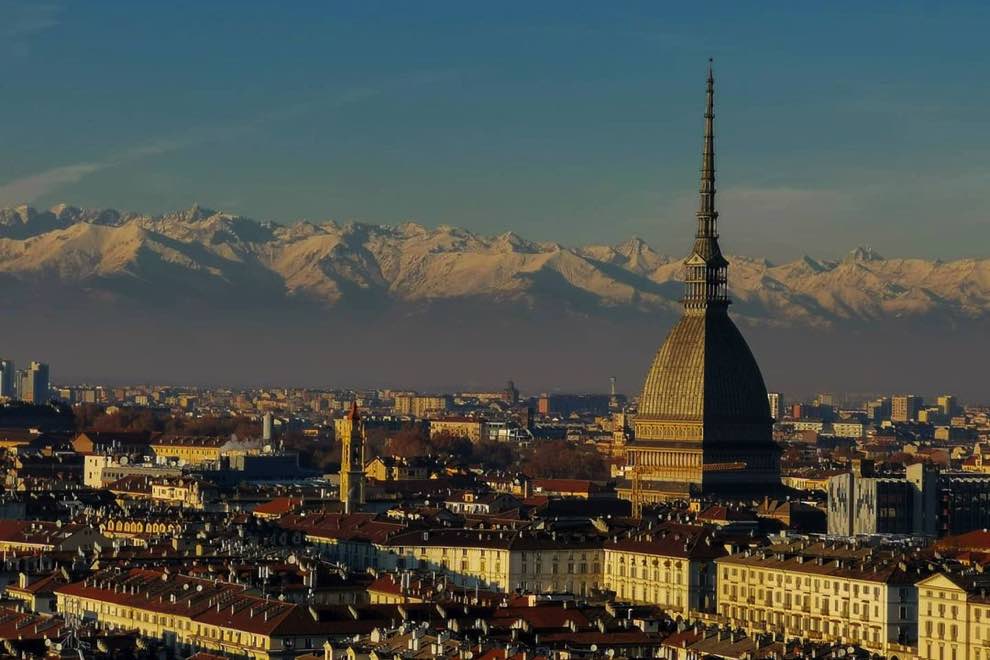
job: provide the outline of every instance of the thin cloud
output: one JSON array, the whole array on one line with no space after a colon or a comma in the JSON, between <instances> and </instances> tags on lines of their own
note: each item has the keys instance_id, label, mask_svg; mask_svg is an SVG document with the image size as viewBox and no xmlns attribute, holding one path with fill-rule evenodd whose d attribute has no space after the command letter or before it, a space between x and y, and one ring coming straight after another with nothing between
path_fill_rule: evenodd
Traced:
<instances>
[{"instance_id":1,"label":"thin cloud","mask_svg":"<svg viewBox=\"0 0 990 660\"><path fill-rule=\"evenodd\" d=\"M421 72L401 77L376 87L366 86L347 89L327 99L304 101L242 120L191 130L182 135L129 147L105 159L82 162L59 166L14 180L0 186L0 206L10 206L32 202L65 185L77 183L86 177L101 171L151 157L212 142L232 140L257 130L268 123L291 120L317 108L339 108L391 92L434 83L458 75L455 71Z\"/></svg>"},{"instance_id":2,"label":"thin cloud","mask_svg":"<svg viewBox=\"0 0 990 660\"><path fill-rule=\"evenodd\" d=\"M56 167L49 170L15 180L0 187L0 205L9 206L32 201L54 189L67 184L76 183L85 177L108 167L108 163L94 162L85 162Z\"/></svg>"},{"instance_id":3,"label":"thin cloud","mask_svg":"<svg viewBox=\"0 0 990 660\"><path fill-rule=\"evenodd\" d=\"M10 53L21 58L29 54L31 38L39 34L55 27L60 23L59 15L63 9L59 3L33 2L21 2L9 0L0 2L0 45Z\"/></svg>"}]
</instances>

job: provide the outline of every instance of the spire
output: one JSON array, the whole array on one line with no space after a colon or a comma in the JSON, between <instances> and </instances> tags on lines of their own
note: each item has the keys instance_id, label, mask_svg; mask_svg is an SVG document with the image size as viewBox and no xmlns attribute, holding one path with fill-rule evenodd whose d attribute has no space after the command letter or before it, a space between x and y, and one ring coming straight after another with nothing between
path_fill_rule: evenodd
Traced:
<instances>
[{"instance_id":1,"label":"spire","mask_svg":"<svg viewBox=\"0 0 990 660\"><path fill-rule=\"evenodd\" d=\"M359 421L360 417L356 400L354 400L349 411L345 417L347 419L354 421Z\"/></svg>"},{"instance_id":2,"label":"spire","mask_svg":"<svg viewBox=\"0 0 990 660\"><path fill-rule=\"evenodd\" d=\"M709 59L707 83L705 121L699 194L699 205L697 213L697 230L692 253L686 261L686 288L684 302L686 309L706 309L713 306L724 308L728 303L727 290L727 262L722 255L718 242L717 222L718 214L715 208L714 90L714 79L711 59Z\"/></svg>"},{"instance_id":3,"label":"spire","mask_svg":"<svg viewBox=\"0 0 990 660\"><path fill-rule=\"evenodd\" d=\"M718 214L715 208L715 162L714 139L714 82L712 61L710 57L709 62L707 82L707 99L701 171L701 179L699 192L698 227L697 237L717 237L716 224Z\"/></svg>"}]
</instances>

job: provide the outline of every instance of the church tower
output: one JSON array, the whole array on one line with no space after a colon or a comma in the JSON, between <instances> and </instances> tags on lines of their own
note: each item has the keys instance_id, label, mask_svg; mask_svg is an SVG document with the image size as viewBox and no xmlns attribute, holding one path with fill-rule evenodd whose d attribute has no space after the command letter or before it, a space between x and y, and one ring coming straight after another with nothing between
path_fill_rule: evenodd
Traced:
<instances>
[{"instance_id":1,"label":"church tower","mask_svg":"<svg viewBox=\"0 0 990 660\"><path fill-rule=\"evenodd\" d=\"M341 442L341 463L339 479L340 500L343 505L343 512L348 513L356 512L364 503L364 427L358 412L357 403L353 402L350 410L338 426Z\"/></svg>"},{"instance_id":2,"label":"church tower","mask_svg":"<svg viewBox=\"0 0 990 660\"><path fill-rule=\"evenodd\" d=\"M685 279L682 315L657 352L644 384L634 425L634 440L626 446L626 463L632 473L634 500L645 501L680 498L715 491L749 489L750 494L779 488L779 449L772 439L772 425L766 389L760 370L744 338L728 315L727 262L720 249L715 198L714 76L709 64L696 235L691 252L684 263Z\"/></svg>"}]
</instances>

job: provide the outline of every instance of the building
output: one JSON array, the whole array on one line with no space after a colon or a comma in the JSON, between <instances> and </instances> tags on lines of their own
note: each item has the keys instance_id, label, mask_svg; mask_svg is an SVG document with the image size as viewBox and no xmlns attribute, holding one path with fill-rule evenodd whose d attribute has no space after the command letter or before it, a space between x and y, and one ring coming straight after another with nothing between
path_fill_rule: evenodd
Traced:
<instances>
[{"instance_id":1,"label":"building","mask_svg":"<svg viewBox=\"0 0 990 660\"><path fill-rule=\"evenodd\" d=\"M340 501L343 505L345 514L357 511L365 503L364 456L364 432L356 402L353 402L349 413L344 417L341 427Z\"/></svg>"},{"instance_id":2,"label":"building","mask_svg":"<svg viewBox=\"0 0 990 660\"><path fill-rule=\"evenodd\" d=\"M430 474L430 466L427 460L421 457L414 457L410 458L391 456L377 456L365 464L364 473L367 478L379 481L399 481L428 479Z\"/></svg>"},{"instance_id":3,"label":"building","mask_svg":"<svg viewBox=\"0 0 990 660\"><path fill-rule=\"evenodd\" d=\"M16 370L13 360L0 359L0 399L17 399L16 382Z\"/></svg>"},{"instance_id":4,"label":"building","mask_svg":"<svg viewBox=\"0 0 990 660\"><path fill-rule=\"evenodd\" d=\"M598 415L604 415L609 413L613 397L609 395L597 394L553 394L543 393L537 399L537 412L544 416L552 416L567 417L574 413L586 413ZM624 398L620 395L616 395L617 403L622 404Z\"/></svg>"},{"instance_id":5,"label":"building","mask_svg":"<svg viewBox=\"0 0 990 660\"><path fill-rule=\"evenodd\" d=\"M851 536L865 534L898 534L935 536L938 528L938 510L939 474L934 467L920 463L908 466L905 478L873 476L870 462L857 462L851 472L830 477L828 484L828 531L830 535Z\"/></svg>"},{"instance_id":6,"label":"building","mask_svg":"<svg viewBox=\"0 0 990 660\"><path fill-rule=\"evenodd\" d=\"M273 438L273 416L270 410L263 415L262 422L262 439L266 444L270 443Z\"/></svg>"},{"instance_id":7,"label":"building","mask_svg":"<svg viewBox=\"0 0 990 660\"><path fill-rule=\"evenodd\" d=\"M888 657L911 658L908 648L917 638L918 610L918 592L914 583L927 573L926 563L906 560L900 548L886 549L827 541L814 543L799 539L732 554L715 560L718 570L718 613L731 624L756 633L765 631L806 639L834 639L846 644L857 644Z\"/></svg>"},{"instance_id":8,"label":"building","mask_svg":"<svg viewBox=\"0 0 990 660\"><path fill-rule=\"evenodd\" d=\"M909 394L891 396L891 403L890 420L893 422L899 422L904 423L912 421L917 421L918 415L922 405L922 399L917 396Z\"/></svg>"},{"instance_id":9,"label":"building","mask_svg":"<svg viewBox=\"0 0 990 660\"><path fill-rule=\"evenodd\" d=\"M412 531L389 538L388 549L397 569L412 568L437 572L449 576L455 585L471 588L477 587L505 592L517 588L533 592L567 593L587 595L601 584L603 554L601 541L598 537L530 531L443 529L424 532Z\"/></svg>"},{"instance_id":10,"label":"building","mask_svg":"<svg viewBox=\"0 0 990 660\"><path fill-rule=\"evenodd\" d=\"M514 405L518 404L520 400L520 393L513 380L508 380L504 392L504 398L505 402ZM614 382L613 384L613 399L614 397Z\"/></svg>"},{"instance_id":11,"label":"building","mask_svg":"<svg viewBox=\"0 0 990 660\"><path fill-rule=\"evenodd\" d=\"M975 530L990 528L990 474L983 474L968 472L944 472L940 474L938 488L939 536L960 534Z\"/></svg>"},{"instance_id":12,"label":"building","mask_svg":"<svg viewBox=\"0 0 990 660\"><path fill-rule=\"evenodd\" d=\"M602 585L603 539L594 534L528 530L442 528L426 530L407 530L404 525L376 519L372 513L286 516L279 521L280 526L290 530L303 532L307 540L315 545L327 559L345 563L353 570L436 572L458 588L487 589L503 592L519 589L535 592L568 593L586 596Z\"/></svg>"},{"instance_id":13,"label":"building","mask_svg":"<svg viewBox=\"0 0 990 660\"><path fill-rule=\"evenodd\" d=\"M22 372L20 397L23 401L38 404L47 403L50 398L50 370L48 364L32 361L27 369Z\"/></svg>"},{"instance_id":14,"label":"building","mask_svg":"<svg viewBox=\"0 0 990 660\"><path fill-rule=\"evenodd\" d=\"M987 660L990 656L990 580L990 573L972 570L955 572L942 571L917 582L919 605L918 640L917 657L921 660Z\"/></svg>"},{"instance_id":15,"label":"building","mask_svg":"<svg viewBox=\"0 0 990 660\"><path fill-rule=\"evenodd\" d=\"M450 397L445 395L429 396L410 394L397 394L394 398L394 410L396 414L412 416L418 418L423 418L432 414L445 413L450 407Z\"/></svg>"},{"instance_id":16,"label":"building","mask_svg":"<svg viewBox=\"0 0 990 660\"><path fill-rule=\"evenodd\" d=\"M870 422L876 425L880 424L891 417L891 400L885 396L881 398L871 401L866 404L867 416Z\"/></svg>"},{"instance_id":17,"label":"building","mask_svg":"<svg viewBox=\"0 0 990 660\"><path fill-rule=\"evenodd\" d=\"M937 397L937 405L941 413L947 420L961 412L958 403L957 398L953 395L941 395Z\"/></svg>"},{"instance_id":18,"label":"building","mask_svg":"<svg viewBox=\"0 0 990 660\"><path fill-rule=\"evenodd\" d=\"M819 419L796 419L788 423L795 432L807 431L811 431L815 433L823 433L826 429L826 422Z\"/></svg>"},{"instance_id":19,"label":"building","mask_svg":"<svg viewBox=\"0 0 990 660\"><path fill-rule=\"evenodd\" d=\"M831 433L836 436L847 438L863 438L866 434L866 427L862 422L847 420L835 421L830 424Z\"/></svg>"},{"instance_id":20,"label":"building","mask_svg":"<svg viewBox=\"0 0 990 660\"><path fill-rule=\"evenodd\" d=\"M639 531L622 538L616 538L605 543L603 589L614 592L617 599L624 602L646 603L658 605L671 612L677 612L685 616L692 612L713 612L716 604L716 573L714 560L727 554L723 545L714 540L712 531L702 527L668 524L659 529L646 532Z\"/></svg>"},{"instance_id":21,"label":"building","mask_svg":"<svg viewBox=\"0 0 990 660\"><path fill-rule=\"evenodd\" d=\"M334 635L334 627L320 620L315 610L295 604L248 594L245 585L195 578L171 572L134 568L126 571L114 570L103 571L81 581L55 588L58 611L64 615L95 623L100 628L134 630L142 637L164 641L167 647L185 658L197 650L215 651L253 660L289 660L304 652L322 651L322 644Z\"/></svg>"},{"instance_id":22,"label":"building","mask_svg":"<svg viewBox=\"0 0 990 660\"><path fill-rule=\"evenodd\" d=\"M139 476L152 478L159 477L174 477L181 476L182 472L180 468L146 463L134 463L127 461L126 456L118 460L112 456L100 454L89 454L83 456L83 485L92 488L104 488L110 484L130 476Z\"/></svg>"},{"instance_id":23,"label":"building","mask_svg":"<svg viewBox=\"0 0 990 660\"><path fill-rule=\"evenodd\" d=\"M785 410L785 402L782 394L778 392L768 392L768 401L770 409L770 413L774 420L779 421L784 418Z\"/></svg>"},{"instance_id":24,"label":"building","mask_svg":"<svg viewBox=\"0 0 990 660\"><path fill-rule=\"evenodd\" d=\"M149 445L158 461L163 461L171 459L185 465L199 465L209 463L217 463L224 452L224 446L232 441L228 438L219 436L161 436L151 441Z\"/></svg>"},{"instance_id":25,"label":"building","mask_svg":"<svg viewBox=\"0 0 990 660\"><path fill-rule=\"evenodd\" d=\"M468 438L473 444L489 438L487 423L483 420L467 417L450 417L446 418L429 420L429 432L431 438L441 434Z\"/></svg>"},{"instance_id":26,"label":"building","mask_svg":"<svg viewBox=\"0 0 990 660\"><path fill-rule=\"evenodd\" d=\"M728 314L727 263L719 248L715 200L714 107L714 79L709 69L699 208L694 246L685 263L686 273L683 313L660 348L649 371L640 397L633 441L626 446L627 464L643 483L636 498L661 499L683 498L694 493L743 488L753 494L780 488L780 450L772 438L772 423L768 394L759 368L746 342Z\"/></svg>"},{"instance_id":27,"label":"building","mask_svg":"<svg viewBox=\"0 0 990 660\"><path fill-rule=\"evenodd\" d=\"M601 497L610 498L615 497L615 493L610 489L602 486L594 481L581 479L545 478L547 479L533 479L530 485L532 494L555 497L588 499Z\"/></svg>"},{"instance_id":28,"label":"building","mask_svg":"<svg viewBox=\"0 0 990 660\"><path fill-rule=\"evenodd\" d=\"M72 441L73 450L81 454L103 454L112 455L137 454L150 456L154 453L150 445L153 439L152 434L144 431L118 432L83 431L75 435Z\"/></svg>"},{"instance_id":29,"label":"building","mask_svg":"<svg viewBox=\"0 0 990 660\"><path fill-rule=\"evenodd\" d=\"M447 497L443 499L443 505L449 511L462 515L493 515L519 507L520 501L508 493L478 493L469 490L467 491L456 491Z\"/></svg>"},{"instance_id":30,"label":"building","mask_svg":"<svg viewBox=\"0 0 990 660\"><path fill-rule=\"evenodd\" d=\"M82 547L91 547L95 542L108 547L109 541L95 529L87 525L74 523L64 524L60 522L14 520L0 520L0 552L5 553L20 551L33 551L50 552L75 551Z\"/></svg>"}]
</instances>

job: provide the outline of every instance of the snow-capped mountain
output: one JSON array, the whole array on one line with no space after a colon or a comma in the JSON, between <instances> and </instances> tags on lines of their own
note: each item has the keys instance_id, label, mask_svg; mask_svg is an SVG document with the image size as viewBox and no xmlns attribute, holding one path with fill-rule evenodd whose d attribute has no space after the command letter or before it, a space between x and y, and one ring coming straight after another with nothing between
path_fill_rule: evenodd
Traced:
<instances>
[{"instance_id":1,"label":"snow-capped mountain","mask_svg":"<svg viewBox=\"0 0 990 660\"><path fill-rule=\"evenodd\" d=\"M107 300L132 303L191 300L209 304L236 301L297 304L328 310L343 305L472 301L515 303L530 309L551 303L585 315L676 310L681 292L681 259L687 245L664 245L662 254L636 237L616 245L565 246L555 242L532 242L511 232L487 237L444 225L433 229L412 222L393 227L356 223L304 222L287 225L256 221L199 207L155 217L113 210L86 210L60 205L44 212L28 207L0 210L0 294L16 301L19 291L70 290ZM805 258L778 265L756 257L730 256L730 288L736 316L754 324L828 327L840 322L929 317L978 320L990 316L990 259L968 259L946 262L921 259L885 259L869 248L858 248L840 261Z\"/></svg>"}]
</instances>

